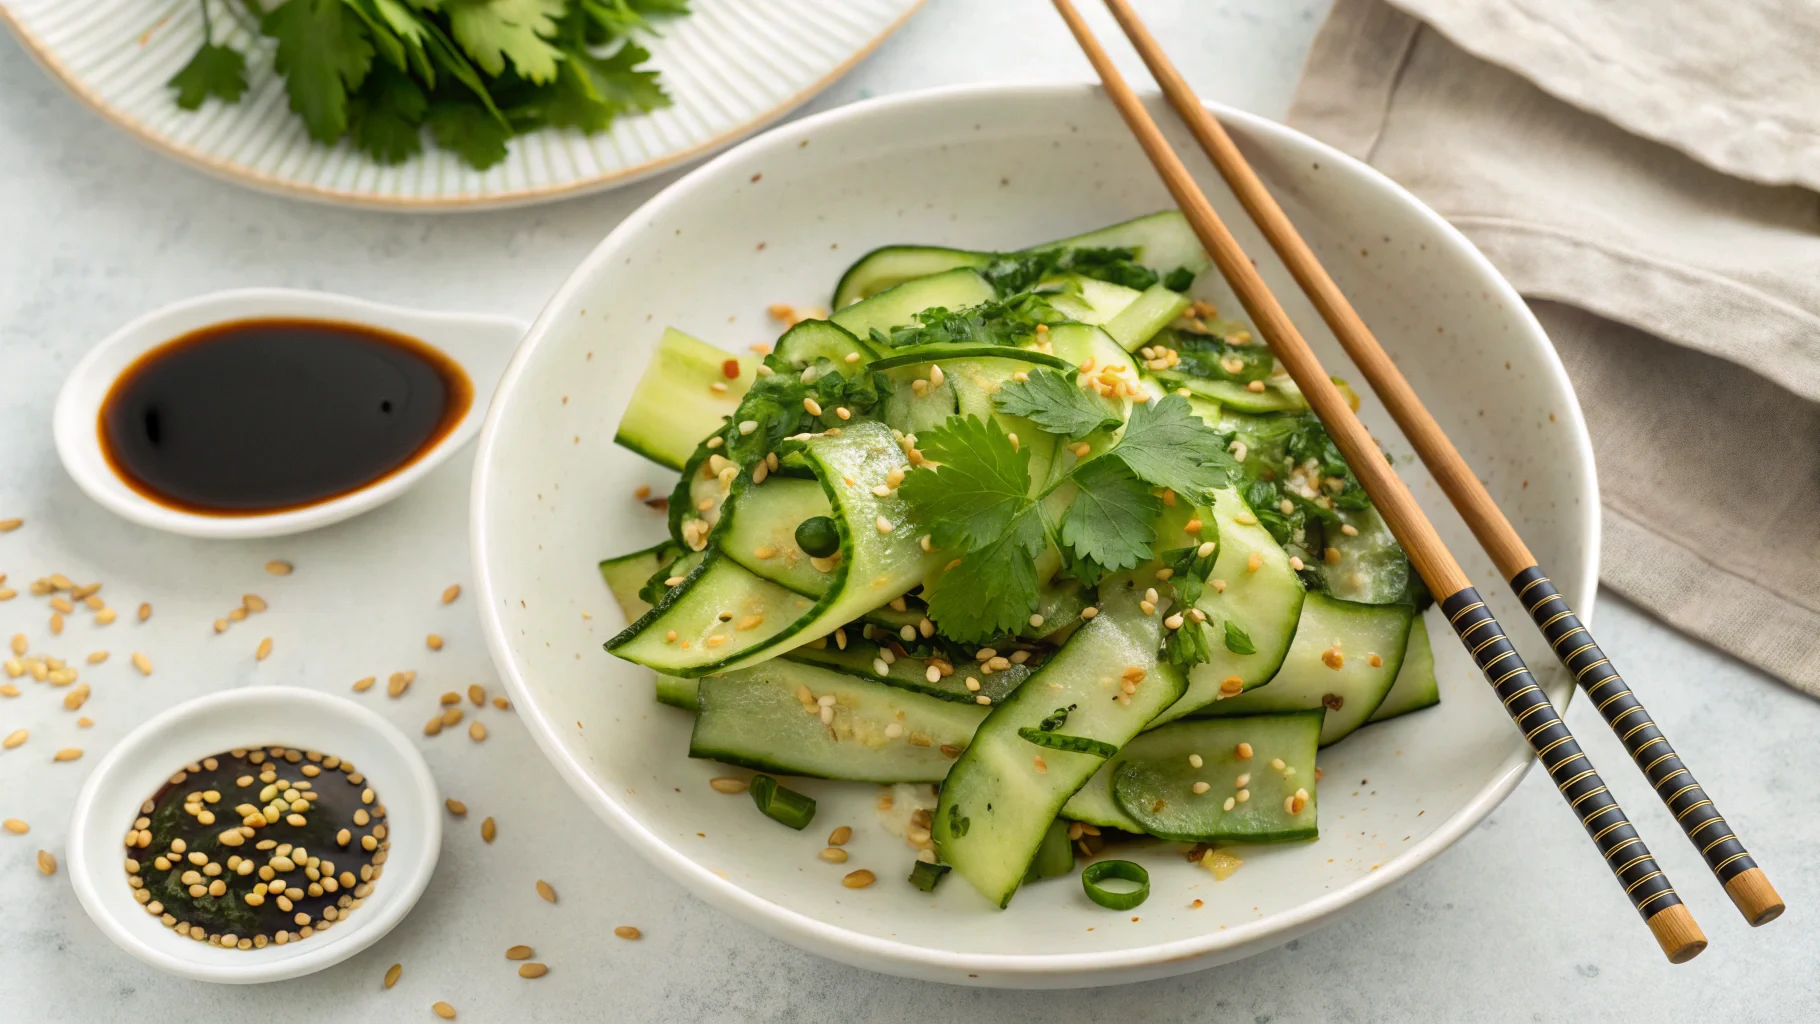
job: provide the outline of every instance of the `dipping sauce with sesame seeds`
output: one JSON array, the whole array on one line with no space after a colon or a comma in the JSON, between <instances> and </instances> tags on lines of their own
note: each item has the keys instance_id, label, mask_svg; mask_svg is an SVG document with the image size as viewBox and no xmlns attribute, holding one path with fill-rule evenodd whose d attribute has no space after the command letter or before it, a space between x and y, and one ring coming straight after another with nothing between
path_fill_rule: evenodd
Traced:
<instances>
[{"instance_id":1,"label":"dipping sauce with sesame seeds","mask_svg":"<svg viewBox=\"0 0 1820 1024\"><path fill-rule=\"evenodd\" d=\"M411 464L455 428L472 404L474 386L451 358L419 340L362 324L299 319L239 320L210 326L165 343L137 358L112 384L98 413L101 448L114 473L145 498L181 511L220 516L259 515L311 506L358 491Z\"/></svg>"},{"instance_id":2,"label":"dipping sauce with sesame seeds","mask_svg":"<svg viewBox=\"0 0 1820 1024\"><path fill-rule=\"evenodd\" d=\"M322 752L275 747L234 749L181 767L142 807L125 835L126 879L143 908L185 939L245 950L301 940L328 929L359 907L381 875L390 845L383 803L354 765Z\"/></svg>"}]
</instances>

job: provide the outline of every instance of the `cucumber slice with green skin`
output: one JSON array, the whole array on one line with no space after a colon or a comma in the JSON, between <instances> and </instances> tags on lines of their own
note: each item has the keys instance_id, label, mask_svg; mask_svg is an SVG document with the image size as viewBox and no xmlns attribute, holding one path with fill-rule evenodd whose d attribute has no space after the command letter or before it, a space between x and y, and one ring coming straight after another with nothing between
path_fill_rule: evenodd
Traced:
<instances>
[{"instance_id":1,"label":"cucumber slice with green skin","mask_svg":"<svg viewBox=\"0 0 1820 1024\"><path fill-rule=\"evenodd\" d=\"M866 613L860 617L862 622L881 627L887 632L895 636L903 626L918 628L923 620L927 618L927 608L918 598L902 597L903 609L899 610L887 604Z\"/></svg>"},{"instance_id":2,"label":"cucumber slice with green skin","mask_svg":"<svg viewBox=\"0 0 1820 1024\"><path fill-rule=\"evenodd\" d=\"M941 781L948 773L958 753L968 745L987 712L985 708L948 701L788 659L777 659L745 670L700 680L697 714L689 756L794 775L880 783ZM831 695L830 721L823 720L819 701Z\"/></svg>"},{"instance_id":3,"label":"cucumber slice with green skin","mask_svg":"<svg viewBox=\"0 0 1820 1024\"><path fill-rule=\"evenodd\" d=\"M895 349L889 354L872 362L869 369L883 371L908 366L921 367L931 363L941 365L946 373L950 362L974 359L1009 359L1032 365L1047 366L1056 369L1068 369L1072 365L1062 357L1026 349L992 345L928 345Z\"/></svg>"},{"instance_id":4,"label":"cucumber slice with green skin","mask_svg":"<svg viewBox=\"0 0 1820 1024\"><path fill-rule=\"evenodd\" d=\"M1252 392L1246 384L1224 380L1207 380L1169 371L1158 371L1154 375L1160 384L1171 390L1185 389L1193 395L1219 403L1223 407L1246 413L1267 413L1301 411L1308 408L1305 398L1297 390L1267 383L1262 392Z\"/></svg>"},{"instance_id":5,"label":"cucumber slice with green skin","mask_svg":"<svg viewBox=\"0 0 1820 1024\"><path fill-rule=\"evenodd\" d=\"M1338 513L1341 521L1352 525L1357 532L1350 537L1340 530L1330 528L1324 531L1324 543L1339 553L1337 562L1319 561L1309 566L1319 577L1326 592L1338 599L1368 604L1411 603L1413 572L1407 558L1374 506L1360 511L1343 510Z\"/></svg>"},{"instance_id":6,"label":"cucumber slice with green skin","mask_svg":"<svg viewBox=\"0 0 1820 1024\"><path fill-rule=\"evenodd\" d=\"M692 713L697 711L698 679L673 676L660 673L656 675L655 695L658 702L687 710Z\"/></svg>"},{"instance_id":7,"label":"cucumber slice with green skin","mask_svg":"<svg viewBox=\"0 0 1820 1024\"><path fill-rule=\"evenodd\" d=\"M772 478L759 485L745 488L737 505L727 505L723 521L712 536L721 553L756 575L815 599L826 593L831 574L816 568L810 557L796 542L796 528L807 519L829 517L831 509L820 482L813 479Z\"/></svg>"},{"instance_id":8,"label":"cucumber slice with green skin","mask_svg":"<svg viewBox=\"0 0 1820 1024\"><path fill-rule=\"evenodd\" d=\"M681 469L690 457L698 440L720 428L726 416L731 416L756 376L757 358L742 359L672 328L666 330L643 376L634 389L615 436L615 442L667 468ZM735 365L737 375L729 377L725 371L729 362ZM714 383L725 384L724 392L711 388Z\"/></svg>"},{"instance_id":9,"label":"cucumber slice with green skin","mask_svg":"<svg viewBox=\"0 0 1820 1024\"><path fill-rule=\"evenodd\" d=\"M1220 547L1210 579L1224 582L1224 591L1210 581L1196 605L1207 616L1213 639L1213 659L1190 670L1188 690L1179 702L1159 715L1154 726L1173 721L1216 701L1235 699L1222 693L1225 680L1237 676L1241 692L1261 686L1278 673L1293 642L1304 607L1305 589L1289 563L1289 556L1257 519L1235 489L1217 491L1212 511ZM1234 623L1249 636L1255 653L1238 655L1224 644L1226 622ZM1254 554L1259 564L1255 571L1251 567Z\"/></svg>"},{"instance_id":10,"label":"cucumber slice with green skin","mask_svg":"<svg viewBox=\"0 0 1820 1024\"><path fill-rule=\"evenodd\" d=\"M905 468L903 452L885 424L866 422L849 425L838 435L825 433L803 442L803 451L819 479L842 538L842 550L822 597L814 601L753 573L717 552L649 613L605 645L609 653L674 675L697 676L747 667L825 635L911 589L943 555L922 550L904 502L893 489L876 495L891 470ZM750 475L739 476L734 485L733 503L752 487Z\"/></svg>"},{"instance_id":11,"label":"cucumber slice with green skin","mask_svg":"<svg viewBox=\"0 0 1820 1024\"><path fill-rule=\"evenodd\" d=\"M1440 702L1432 649L1424 617L1419 614L1414 617L1400 669L1389 693L1367 721L1371 723L1383 721L1436 705Z\"/></svg>"},{"instance_id":12,"label":"cucumber slice with green skin","mask_svg":"<svg viewBox=\"0 0 1820 1024\"><path fill-rule=\"evenodd\" d=\"M899 656L887 664L881 656L882 648L862 640L850 639L845 650L832 643L825 647L810 643L784 655L792 660L834 668L849 674L959 703L976 704L982 695L995 705L1006 698L1032 675L1033 670L1024 665L1013 665L1009 670L980 674L957 665L954 674L929 682L924 661ZM969 676L981 683L978 691L969 690L964 683ZM885 665L885 673L877 671L880 664Z\"/></svg>"},{"instance_id":13,"label":"cucumber slice with green skin","mask_svg":"<svg viewBox=\"0 0 1820 1024\"><path fill-rule=\"evenodd\" d=\"M716 451L707 447L704 440L681 467L681 474L670 496L667 513L667 521L673 542L685 549L689 547L685 538L684 523L699 519L710 527L717 523L727 493L709 467L709 459Z\"/></svg>"},{"instance_id":14,"label":"cucumber slice with green skin","mask_svg":"<svg viewBox=\"0 0 1820 1024\"><path fill-rule=\"evenodd\" d=\"M873 250L851 265L837 284L832 307L837 310L908 281L962 267L983 268L995 258L994 254L950 248L901 245L892 245Z\"/></svg>"},{"instance_id":15,"label":"cucumber slice with green skin","mask_svg":"<svg viewBox=\"0 0 1820 1024\"><path fill-rule=\"evenodd\" d=\"M997 297L993 286L973 268L961 267L904 282L884 290L862 301L838 310L830 319L859 339L868 339L873 328L889 333L891 329L912 324L916 314L937 306L954 310L976 305Z\"/></svg>"},{"instance_id":16,"label":"cucumber slice with green skin","mask_svg":"<svg viewBox=\"0 0 1820 1024\"><path fill-rule=\"evenodd\" d=\"M1323 718L1318 709L1286 713L1184 721L1144 734L1129 744L1091 785L1109 780L1111 796L1125 817L1148 835L1179 842L1272 842L1314 839L1318 834L1314 772ZM1250 744L1252 757L1240 761L1237 751L1240 743ZM1293 811L1290 800L1300 792L1306 794L1301 811ZM1212 788L1196 795L1193 784L1205 781ZM1241 789L1249 796L1243 803L1236 799ZM1202 761L1197 769L1189 759L1192 754ZM1285 769L1273 767L1279 759Z\"/></svg>"},{"instance_id":17,"label":"cucumber slice with green skin","mask_svg":"<svg viewBox=\"0 0 1820 1024\"><path fill-rule=\"evenodd\" d=\"M1136 261L1164 276L1181 267L1197 275L1212 264L1180 211L1168 210L1025 249L1026 254L1064 248L1128 248L1134 250ZM895 245L873 250L854 263L844 274L836 289L832 307L839 309L906 281L958 267L983 268L999 257L996 253L934 247Z\"/></svg>"},{"instance_id":18,"label":"cucumber slice with green skin","mask_svg":"<svg viewBox=\"0 0 1820 1024\"><path fill-rule=\"evenodd\" d=\"M1386 698L1399 672L1415 612L1412 606L1360 604L1338 601L1318 592L1308 593L1294 640L1280 670L1266 686L1214 704L1196 713L1199 717L1218 717L1265 712L1326 708L1320 739L1322 747L1341 740L1366 722Z\"/></svg>"},{"instance_id":19,"label":"cucumber slice with green skin","mask_svg":"<svg viewBox=\"0 0 1820 1024\"><path fill-rule=\"evenodd\" d=\"M675 560L682 554L683 549L672 541L665 541L651 547L599 562L599 571L621 609L628 623L636 620L652 607L639 596L639 592L656 572Z\"/></svg>"},{"instance_id":20,"label":"cucumber slice with green skin","mask_svg":"<svg viewBox=\"0 0 1820 1024\"><path fill-rule=\"evenodd\" d=\"M943 784L932 831L939 856L989 900L1002 908L1010 901L1058 811L1104 761L1089 754L1040 749L1019 736L1019 729L1037 728L1060 707L1075 706L1058 730L1118 747L1130 740L1156 713L1178 699L1186 683L1176 671L1157 662L1162 612L1146 616L1138 606L1142 591L1133 589L1129 573L1104 583L1102 613L1083 624L1032 678L992 711ZM1145 677L1127 703L1121 702L1121 676L1129 666L1145 671Z\"/></svg>"},{"instance_id":21,"label":"cucumber slice with green skin","mask_svg":"<svg viewBox=\"0 0 1820 1024\"><path fill-rule=\"evenodd\" d=\"M1128 248L1134 250L1135 261L1165 276L1180 267L1198 275L1212 264L1186 219L1178 210L1166 210L1031 248L1032 252L1063 248Z\"/></svg>"},{"instance_id":22,"label":"cucumber slice with green skin","mask_svg":"<svg viewBox=\"0 0 1820 1024\"><path fill-rule=\"evenodd\" d=\"M1139 290L1077 274L1063 274L1047 279L1038 286L1038 290L1061 287L1062 292L1045 295L1054 308L1078 322L1098 326L1107 324L1140 298L1143 294Z\"/></svg>"},{"instance_id":23,"label":"cucumber slice with green skin","mask_svg":"<svg viewBox=\"0 0 1820 1024\"><path fill-rule=\"evenodd\" d=\"M1072 846L1067 837L1067 824L1058 818L1047 829L1023 879L1024 884L1046 878L1062 876L1072 872L1074 865L1074 855Z\"/></svg>"},{"instance_id":24,"label":"cucumber slice with green skin","mask_svg":"<svg viewBox=\"0 0 1820 1024\"><path fill-rule=\"evenodd\" d=\"M839 369L848 374L877 355L870 345L837 324L826 320L804 320L794 325L778 340L773 353L777 359L799 371L813 364L819 358L827 358ZM850 362L848 356L859 356Z\"/></svg>"},{"instance_id":25,"label":"cucumber slice with green skin","mask_svg":"<svg viewBox=\"0 0 1820 1024\"><path fill-rule=\"evenodd\" d=\"M1149 288L1103 326L1108 334L1127 351L1134 352L1145 345L1160 332L1190 308L1191 301L1188 297L1158 284Z\"/></svg>"}]
</instances>

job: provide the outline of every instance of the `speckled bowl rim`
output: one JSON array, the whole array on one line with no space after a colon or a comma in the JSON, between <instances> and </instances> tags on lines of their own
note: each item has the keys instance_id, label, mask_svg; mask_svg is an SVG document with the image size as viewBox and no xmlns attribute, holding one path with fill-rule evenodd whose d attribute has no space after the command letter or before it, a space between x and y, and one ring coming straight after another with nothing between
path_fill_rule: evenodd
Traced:
<instances>
[{"instance_id":1,"label":"speckled bowl rim","mask_svg":"<svg viewBox=\"0 0 1820 1024\"><path fill-rule=\"evenodd\" d=\"M986 103L1008 96L1103 104L1104 91L1091 84L989 84L940 87L867 100L802 119L747 140L673 183L626 217L578 266L544 306L501 378L479 440L471 491L470 540L481 621L492 658L533 738L572 788L643 856L704 900L769 933L823 956L858 966L916 977L980 977L982 982L1034 987L1087 986L1136 980L1146 968L1161 977L1175 961L1206 959L1208 966L1261 951L1324 924L1360 901L1395 884L1463 837L1514 791L1535 759L1526 748L1513 755L1463 808L1384 867L1294 909L1192 938L1115 951L1047 954L988 954L939 950L841 928L762 898L675 851L594 781L563 748L558 725L545 715L514 661L484 543L496 498L490 469L509 398L576 295L619 260L619 249L719 177L721 167L768 148L791 146L825 128L929 105ZM1418 218L1453 256L1478 272L1490 296L1512 311L1550 380L1570 399L1562 415L1585 472L1578 533L1584 540L1588 573L1579 593L1567 595L1588 622L1592 619L1601 541L1596 469L1584 416L1558 353L1516 290L1463 234L1401 186L1370 166L1291 128L1234 108L1208 102L1207 108L1239 134L1271 139L1307 159L1357 175Z\"/></svg>"},{"instance_id":2,"label":"speckled bowl rim","mask_svg":"<svg viewBox=\"0 0 1820 1024\"><path fill-rule=\"evenodd\" d=\"M110 750L86 780L74 804L65 850L65 866L82 909L109 939L141 961L175 975L212 983L247 984L285 980L308 975L342 962L378 942L404 919L424 892L440 859L442 830L440 794L424 756L402 732L372 710L341 697L291 686L252 686L214 693L173 707L138 726ZM137 759L152 758L179 764L186 754L161 751L158 745L171 730L189 720L212 716L232 716L250 736L277 734L261 743L278 743L285 729L275 712L301 707L364 737L361 747L386 747L401 763L404 773L373 780L391 815L409 802L425 827L406 844L395 840L387 859L382 883L387 892L384 903L374 900L358 909L371 913L348 918L355 924L310 937L310 948L292 954L290 946L234 951L245 963L211 964L178 955L145 941L122 925L109 907L118 900L100 889L110 880L126 890L120 860L92 864L88 852L94 829L120 830L130 823L96 821L103 794L120 784L115 777L137 771ZM288 954L281 958L266 953L280 948ZM174 938L173 942L194 944L193 940Z\"/></svg>"}]
</instances>

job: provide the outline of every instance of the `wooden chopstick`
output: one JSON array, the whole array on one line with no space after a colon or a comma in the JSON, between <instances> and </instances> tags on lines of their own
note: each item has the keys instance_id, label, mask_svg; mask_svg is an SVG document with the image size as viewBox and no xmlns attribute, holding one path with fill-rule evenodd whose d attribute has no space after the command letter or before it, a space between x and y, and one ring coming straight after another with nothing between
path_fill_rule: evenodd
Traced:
<instances>
[{"instance_id":1,"label":"wooden chopstick","mask_svg":"<svg viewBox=\"0 0 1820 1024\"><path fill-rule=\"evenodd\" d=\"M1493 616L1400 479L1394 473L1290 319L1069 0L1051 0L1103 82L1106 91L1210 255L1339 448L1506 709L1582 823L1670 961L1681 964L1697 955L1707 944L1703 933Z\"/></svg>"},{"instance_id":2,"label":"wooden chopstick","mask_svg":"<svg viewBox=\"0 0 1820 1024\"><path fill-rule=\"evenodd\" d=\"M1763 925L1783 913L1784 902L1603 651L1547 577L1514 528L1303 239L1213 114L1203 105L1126 0L1105 0L1107 6L1203 149L1365 377L1550 644L1552 649L1615 733L1750 925Z\"/></svg>"}]
</instances>

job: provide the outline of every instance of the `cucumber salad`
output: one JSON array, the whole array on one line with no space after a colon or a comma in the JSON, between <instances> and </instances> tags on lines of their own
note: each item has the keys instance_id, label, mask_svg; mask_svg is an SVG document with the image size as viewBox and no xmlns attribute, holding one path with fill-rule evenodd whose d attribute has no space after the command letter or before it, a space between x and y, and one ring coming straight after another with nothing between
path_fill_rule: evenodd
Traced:
<instances>
[{"instance_id":1,"label":"cucumber salad","mask_svg":"<svg viewBox=\"0 0 1820 1024\"><path fill-rule=\"evenodd\" d=\"M761 358L740 357L670 329L633 394L615 440L681 476L667 503L669 540L599 564L630 624L605 649L657 672L656 699L694 713L689 755L758 770L749 790L762 812L800 830L815 805L776 776L934 785L940 793L910 827L909 881L928 891L951 871L1002 908L1024 882L1070 872L1120 838L1146 836L1196 845L1190 856L1214 868L1215 846L1306 840L1318 836L1317 751L1364 726L1438 703L1420 582L1341 455L1269 349L1187 292L1210 263L1181 215L1171 210L1014 253L894 245L867 254L840 279L828 318L796 321ZM1081 877L1095 902L1124 909L1142 900L1147 877L1139 865L1099 859Z\"/></svg>"}]
</instances>

